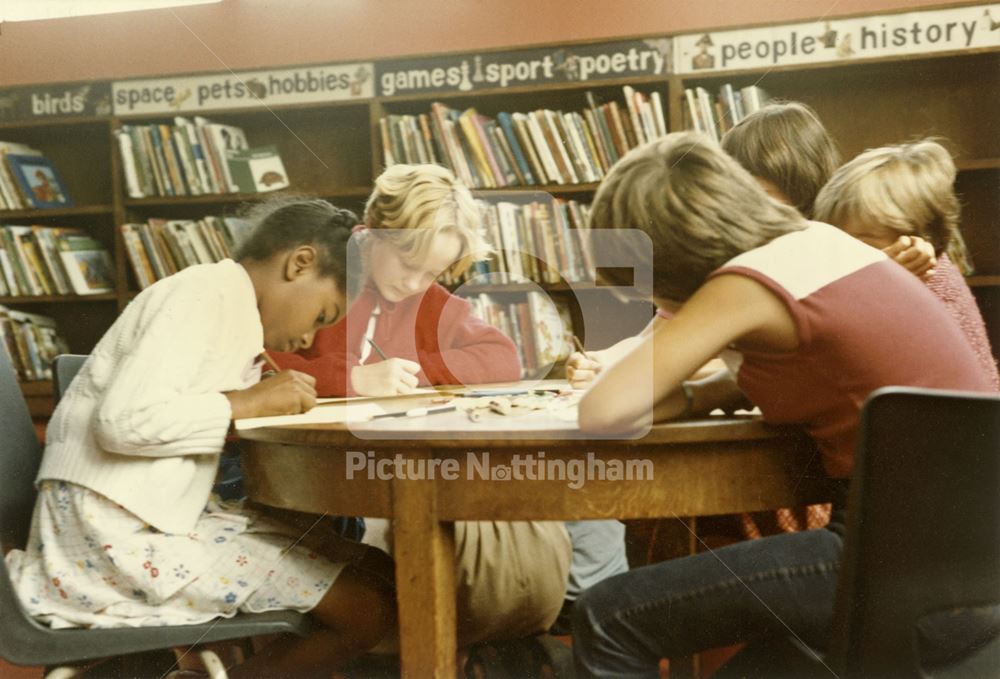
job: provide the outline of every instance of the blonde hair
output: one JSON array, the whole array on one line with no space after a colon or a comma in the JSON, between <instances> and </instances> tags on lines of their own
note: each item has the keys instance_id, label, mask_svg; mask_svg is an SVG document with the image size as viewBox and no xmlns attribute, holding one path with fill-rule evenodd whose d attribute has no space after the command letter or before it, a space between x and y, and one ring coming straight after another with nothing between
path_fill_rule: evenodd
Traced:
<instances>
[{"instance_id":1,"label":"blonde hair","mask_svg":"<svg viewBox=\"0 0 1000 679\"><path fill-rule=\"evenodd\" d=\"M840 155L835 144L813 109L801 102L779 102L770 104L747 116L725 134L721 141L722 148L754 176L766 180L779 189L804 216L811 217L816 196L840 163Z\"/></svg>"},{"instance_id":2,"label":"blonde hair","mask_svg":"<svg viewBox=\"0 0 1000 679\"><path fill-rule=\"evenodd\" d=\"M704 135L690 131L670 134L632 150L616 163L598 189L591 211L590 226L594 228L640 229L648 234L653 244L654 296L678 302L686 301L704 282L710 273L737 255L763 245L776 237L805 228L806 222L796 210L769 197L749 173ZM602 279L613 285L630 285L629 281L614 269L601 273Z\"/></svg>"},{"instance_id":3,"label":"blonde hair","mask_svg":"<svg viewBox=\"0 0 1000 679\"><path fill-rule=\"evenodd\" d=\"M397 164L384 171L375 181L375 188L365 205L364 222L372 235L389 241L407 258L417 261L425 259L435 236L446 232L455 234L461 242L460 256L448 271L453 276L465 271L472 263L489 255L490 249L480 233L480 212L468 188L447 169L436 165L425 164L417 165Z\"/></svg>"},{"instance_id":4,"label":"blonde hair","mask_svg":"<svg viewBox=\"0 0 1000 679\"><path fill-rule=\"evenodd\" d=\"M950 153L939 143L931 139L867 150L840 168L816 198L816 218L841 227L850 222L883 227L901 235L915 235L929 241L939 256L945 251L951 260L964 271L969 270L968 257L959 228L960 206L954 191L956 169Z\"/></svg>"}]
</instances>

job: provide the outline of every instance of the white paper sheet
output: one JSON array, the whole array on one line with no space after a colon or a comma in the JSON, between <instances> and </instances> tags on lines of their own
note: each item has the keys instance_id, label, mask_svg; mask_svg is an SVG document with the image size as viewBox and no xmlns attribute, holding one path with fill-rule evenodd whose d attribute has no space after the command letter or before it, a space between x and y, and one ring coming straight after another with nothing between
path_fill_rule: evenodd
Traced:
<instances>
[{"instance_id":1,"label":"white paper sheet","mask_svg":"<svg viewBox=\"0 0 1000 679\"><path fill-rule=\"evenodd\" d=\"M262 427L304 424L319 424L361 422L369 420L376 415L386 412L380 405L371 402L336 405L325 405L321 407L316 407L305 413L294 415L261 417L240 419L235 421L235 430L240 431Z\"/></svg>"}]
</instances>

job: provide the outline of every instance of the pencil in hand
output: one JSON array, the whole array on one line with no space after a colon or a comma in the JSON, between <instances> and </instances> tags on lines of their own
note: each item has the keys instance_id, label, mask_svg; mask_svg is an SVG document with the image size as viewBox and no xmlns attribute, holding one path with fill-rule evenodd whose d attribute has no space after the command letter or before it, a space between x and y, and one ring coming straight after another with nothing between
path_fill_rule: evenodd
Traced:
<instances>
[{"instance_id":1,"label":"pencil in hand","mask_svg":"<svg viewBox=\"0 0 1000 679\"><path fill-rule=\"evenodd\" d=\"M273 373L277 373L281 371L281 369L276 363L269 355L266 351L262 351L260 355Z\"/></svg>"},{"instance_id":2,"label":"pencil in hand","mask_svg":"<svg viewBox=\"0 0 1000 679\"><path fill-rule=\"evenodd\" d=\"M375 351L376 351L383 361L388 360L386 355L381 349L374 341L371 337L367 337L367 341Z\"/></svg>"},{"instance_id":3,"label":"pencil in hand","mask_svg":"<svg viewBox=\"0 0 1000 679\"><path fill-rule=\"evenodd\" d=\"M582 355L589 361L594 361L591 357L586 351L582 343L576 335L572 335L572 340L578 352Z\"/></svg>"}]
</instances>

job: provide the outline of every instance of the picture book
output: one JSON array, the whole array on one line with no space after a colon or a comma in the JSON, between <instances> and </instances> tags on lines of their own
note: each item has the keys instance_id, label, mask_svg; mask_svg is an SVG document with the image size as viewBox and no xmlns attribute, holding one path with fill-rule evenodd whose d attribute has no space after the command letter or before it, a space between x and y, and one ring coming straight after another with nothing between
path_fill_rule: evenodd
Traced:
<instances>
[{"instance_id":1,"label":"picture book","mask_svg":"<svg viewBox=\"0 0 1000 679\"><path fill-rule=\"evenodd\" d=\"M99 241L85 234L63 234L58 240L61 258L74 292L81 295L99 294L113 291L114 269L109 253Z\"/></svg>"},{"instance_id":2,"label":"picture book","mask_svg":"<svg viewBox=\"0 0 1000 679\"><path fill-rule=\"evenodd\" d=\"M227 160L230 177L241 193L255 193L275 191L289 186L288 176L276 147L272 146L265 146L250 149L231 151L227 151Z\"/></svg>"},{"instance_id":3,"label":"picture book","mask_svg":"<svg viewBox=\"0 0 1000 679\"><path fill-rule=\"evenodd\" d=\"M24 197L33 208L47 208L68 207L72 206L73 202L69 195L54 166L48 158L41 156L14 154L7 154L6 159Z\"/></svg>"}]
</instances>

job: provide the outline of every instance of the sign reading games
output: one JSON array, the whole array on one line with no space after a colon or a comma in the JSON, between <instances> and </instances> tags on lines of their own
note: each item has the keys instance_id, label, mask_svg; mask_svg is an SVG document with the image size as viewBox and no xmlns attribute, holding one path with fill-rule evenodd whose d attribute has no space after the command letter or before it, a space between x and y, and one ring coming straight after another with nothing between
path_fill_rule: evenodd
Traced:
<instances>
[{"instance_id":1,"label":"sign reading games","mask_svg":"<svg viewBox=\"0 0 1000 679\"><path fill-rule=\"evenodd\" d=\"M120 81L112 83L115 115L192 112L214 109L245 108L369 98L373 96L373 65L369 62L364 63L336 64L285 69L218 74L199 76Z\"/></svg>"},{"instance_id":2,"label":"sign reading games","mask_svg":"<svg viewBox=\"0 0 1000 679\"><path fill-rule=\"evenodd\" d=\"M778 26L675 36L675 72L683 74L776 66L970 49L1000 46L1000 3L910 13L827 20Z\"/></svg>"},{"instance_id":3,"label":"sign reading games","mask_svg":"<svg viewBox=\"0 0 1000 679\"><path fill-rule=\"evenodd\" d=\"M584 81L633 76L662 75L668 72L671 51L669 38L655 38L644 40L620 41L589 45L569 46L463 55L452 55L377 63L379 94L387 97L434 92L465 92L490 88L503 88L559 82Z\"/></svg>"},{"instance_id":4,"label":"sign reading games","mask_svg":"<svg viewBox=\"0 0 1000 679\"><path fill-rule=\"evenodd\" d=\"M35 119L53 117L102 116L111 114L111 90L108 82L95 82L91 83L64 85L49 85L13 88L0 90L0 121Z\"/></svg>"}]
</instances>

